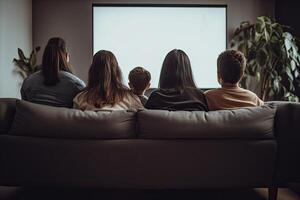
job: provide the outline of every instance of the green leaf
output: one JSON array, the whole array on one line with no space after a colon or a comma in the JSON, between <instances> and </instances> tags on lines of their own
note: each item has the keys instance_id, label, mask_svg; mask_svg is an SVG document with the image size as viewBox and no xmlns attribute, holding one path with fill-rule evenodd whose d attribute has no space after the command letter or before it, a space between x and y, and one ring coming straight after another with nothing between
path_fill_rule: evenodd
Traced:
<instances>
[{"instance_id":1,"label":"green leaf","mask_svg":"<svg viewBox=\"0 0 300 200\"><path fill-rule=\"evenodd\" d=\"M31 52L33 53L31 53L29 61L30 65L30 70L33 71L34 71L34 70L36 63L37 60L36 55L34 51Z\"/></svg>"},{"instance_id":2,"label":"green leaf","mask_svg":"<svg viewBox=\"0 0 300 200\"><path fill-rule=\"evenodd\" d=\"M24 54L22 50L19 48L18 49L18 53L20 60L26 60L27 59Z\"/></svg>"},{"instance_id":3,"label":"green leaf","mask_svg":"<svg viewBox=\"0 0 300 200\"><path fill-rule=\"evenodd\" d=\"M288 40L292 40L293 38L292 34L291 34L288 32L284 32L283 35L283 37L287 39Z\"/></svg>"},{"instance_id":4,"label":"green leaf","mask_svg":"<svg viewBox=\"0 0 300 200\"><path fill-rule=\"evenodd\" d=\"M20 70L24 71L28 71L27 68L27 63L23 60L21 60L13 59L13 62Z\"/></svg>"},{"instance_id":5,"label":"green leaf","mask_svg":"<svg viewBox=\"0 0 300 200\"><path fill-rule=\"evenodd\" d=\"M291 66L292 71L294 71L296 68L296 64L294 60L291 60L290 64Z\"/></svg>"},{"instance_id":6,"label":"green leaf","mask_svg":"<svg viewBox=\"0 0 300 200\"><path fill-rule=\"evenodd\" d=\"M260 49L262 50L259 50L256 56L256 60L259 66L265 66L267 62L268 56L264 50L265 49Z\"/></svg>"},{"instance_id":7,"label":"green leaf","mask_svg":"<svg viewBox=\"0 0 300 200\"><path fill-rule=\"evenodd\" d=\"M289 79L292 80L294 80L294 78L290 69L291 68L287 68L286 71L287 74Z\"/></svg>"},{"instance_id":8,"label":"green leaf","mask_svg":"<svg viewBox=\"0 0 300 200\"><path fill-rule=\"evenodd\" d=\"M295 90L295 89L294 85L293 80L289 79L288 82L289 80L289 88L291 92Z\"/></svg>"},{"instance_id":9,"label":"green leaf","mask_svg":"<svg viewBox=\"0 0 300 200\"><path fill-rule=\"evenodd\" d=\"M294 73L295 78L298 78L299 77L299 73L298 70L295 70Z\"/></svg>"},{"instance_id":10,"label":"green leaf","mask_svg":"<svg viewBox=\"0 0 300 200\"><path fill-rule=\"evenodd\" d=\"M289 39L285 39L284 42L285 47L288 52L292 47L291 41Z\"/></svg>"}]
</instances>

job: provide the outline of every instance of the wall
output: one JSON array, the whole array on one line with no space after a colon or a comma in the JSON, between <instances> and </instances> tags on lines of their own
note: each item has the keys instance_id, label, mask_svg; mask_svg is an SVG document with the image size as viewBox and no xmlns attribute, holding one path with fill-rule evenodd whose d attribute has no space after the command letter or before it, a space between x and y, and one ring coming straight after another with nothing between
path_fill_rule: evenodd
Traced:
<instances>
[{"instance_id":1,"label":"wall","mask_svg":"<svg viewBox=\"0 0 300 200\"><path fill-rule=\"evenodd\" d=\"M20 77L12 71L16 68L12 62L13 58L17 57L17 48L23 49L25 54L29 54L31 50L32 46L32 0L0 0L0 97L20 97L20 93L19 93L21 81Z\"/></svg>"},{"instance_id":2,"label":"wall","mask_svg":"<svg viewBox=\"0 0 300 200\"><path fill-rule=\"evenodd\" d=\"M47 41L50 37L57 36L63 37L66 41L71 55L71 61L76 71L78 76L84 80L87 80L87 73L92 57L92 4L97 3L161 3L161 0L96 0L42 0L33 0L33 42L34 46L40 46L44 47ZM209 0L166 0L162 3L180 4L184 3L189 4L228 4L228 41L235 28L239 25L241 21L247 20L254 21L257 16L263 15L274 16L274 0ZM41 55L40 54L39 59L40 61Z\"/></svg>"}]
</instances>

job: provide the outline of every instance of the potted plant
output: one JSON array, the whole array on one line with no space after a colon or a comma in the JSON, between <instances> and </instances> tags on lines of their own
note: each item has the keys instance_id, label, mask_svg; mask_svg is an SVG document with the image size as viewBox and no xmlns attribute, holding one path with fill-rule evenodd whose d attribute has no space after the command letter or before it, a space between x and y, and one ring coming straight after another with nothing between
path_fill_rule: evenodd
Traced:
<instances>
[{"instance_id":1,"label":"potted plant","mask_svg":"<svg viewBox=\"0 0 300 200\"><path fill-rule=\"evenodd\" d=\"M295 86L299 87L300 69L299 70L300 62L300 57L296 41L297 39L288 32L284 31L287 27L282 25L267 17L263 16L257 18L256 23L251 23L247 21L241 23L234 33L231 43L231 47L239 50L244 53L247 59L247 66L245 70L245 75L241 82L242 87L254 90L264 101L273 100L278 100L299 101L299 98L294 94Z\"/></svg>"},{"instance_id":2,"label":"potted plant","mask_svg":"<svg viewBox=\"0 0 300 200\"><path fill-rule=\"evenodd\" d=\"M22 79L24 79L38 70L39 68L36 63L37 61L37 56L36 58L37 53L40 49L40 47L36 47L31 53L29 57L26 57L23 52L19 47L18 50L18 54L19 58L18 59L14 58L13 61L13 62L16 66L15 72L19 74L20 75Z\"/></svg>"}]
</instances>

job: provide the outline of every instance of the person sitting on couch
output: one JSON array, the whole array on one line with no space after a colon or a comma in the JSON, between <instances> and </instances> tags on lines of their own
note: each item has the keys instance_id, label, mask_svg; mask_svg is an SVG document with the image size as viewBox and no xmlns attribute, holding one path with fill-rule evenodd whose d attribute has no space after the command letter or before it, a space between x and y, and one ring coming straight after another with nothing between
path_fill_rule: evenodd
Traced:
<instances>
[{"instance_id":1,"label":"person sitting on couch","mask_svg":"<svg viewBox=\"0 0 300 200\"><path fill-rule=\"evenodd\" d=\"M243 76L246 65L246 59L242 52L234 50L227 50L220 54L217 60L217 75L221 88L219 88L207 91L205 93L208 103L209 110L235 109L238 108L245 107L260 106L264 104L264 103L257 95L250 91L239 87L239 83Z\"/></svg>"},{"instance_id":2,"label":"person sitting on couch","mask_svg":"<svg viewBox=\"0 0 300 200\"><path fill-rule=\"evenodd\" d=\"M191 66L190 61L186 53L182 50L174 49L166 55L165 59L164 59L160 75L159 84L159 88L155 91L152 92L145 106L146 108L151 109L176 110L195 110L206 111L208 110L205 97L202 91L197 88L193 78Z\"/></svg>"},{"instance_id":3,"label":"person sitting on couch","mask_svg":"<svg viewBox=\"0 0 300 200\"><path fill-rule=\"evenodd\" d=\"M89 70L88 84L86 88L73 99L73 107L77 109L86 110L118 110L135 109L144 108L138 97L128 88L123 84L122 79L122 74L120 69L116 58L112 52L104 50L100 50L94 55L93 59L92 64Z\"/></svg>"},{"instance_id":4,"label":"person sitting on couch","mask_svg":"<svg viewBox=\"0 0 300 200\"><path fill-rule=\"evenodd\" d=\"M66 46L65 41L61 38L50 38L46 46L43 54L42 61L41 70L36 72L25 79L22 85L21 90L21 99L29 101L35 103L54 106L61 107L72 107L73 103L73 98L85 87L85 83L77 77L73 75L71 67L69 64L69 55L66 50Z\"/></svg>"},{"instance_id":5,"label":"person sitting on couch","mask_svg":"<svg viewBox=\"0 0 300 200\"><path fill-rule=\"evenodd\" d=\"M131 89L135 95L136 94L139 97L143 105L145 105L148 99L148 98L145 94L145 92L150 86L151 75L150 72L145 69L141 67L135 67L134 69L130 71L128 78L129 79L129 83L128 84Z\"/></svg>"}]
</instances>

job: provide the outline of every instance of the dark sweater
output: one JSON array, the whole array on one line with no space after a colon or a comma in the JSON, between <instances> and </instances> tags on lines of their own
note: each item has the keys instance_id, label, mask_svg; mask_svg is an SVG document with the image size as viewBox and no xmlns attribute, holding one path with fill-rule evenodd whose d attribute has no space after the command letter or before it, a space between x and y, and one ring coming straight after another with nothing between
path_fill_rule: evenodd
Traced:
<instances>
[{"instance_id":1,"label":"dark sweater","mask_svg":"<svg viewBox=\"0 0 300 200\"><path fill-rule=\"evenodd\" d=\"M144 108L151 109L173 110L174 110L199 111L208 111L208 109L206 99L203 93L200 89L187 89L182 91L174 89L158 89L154 91L153 91L150 96Z\"/></svg>"}]
</instances>

